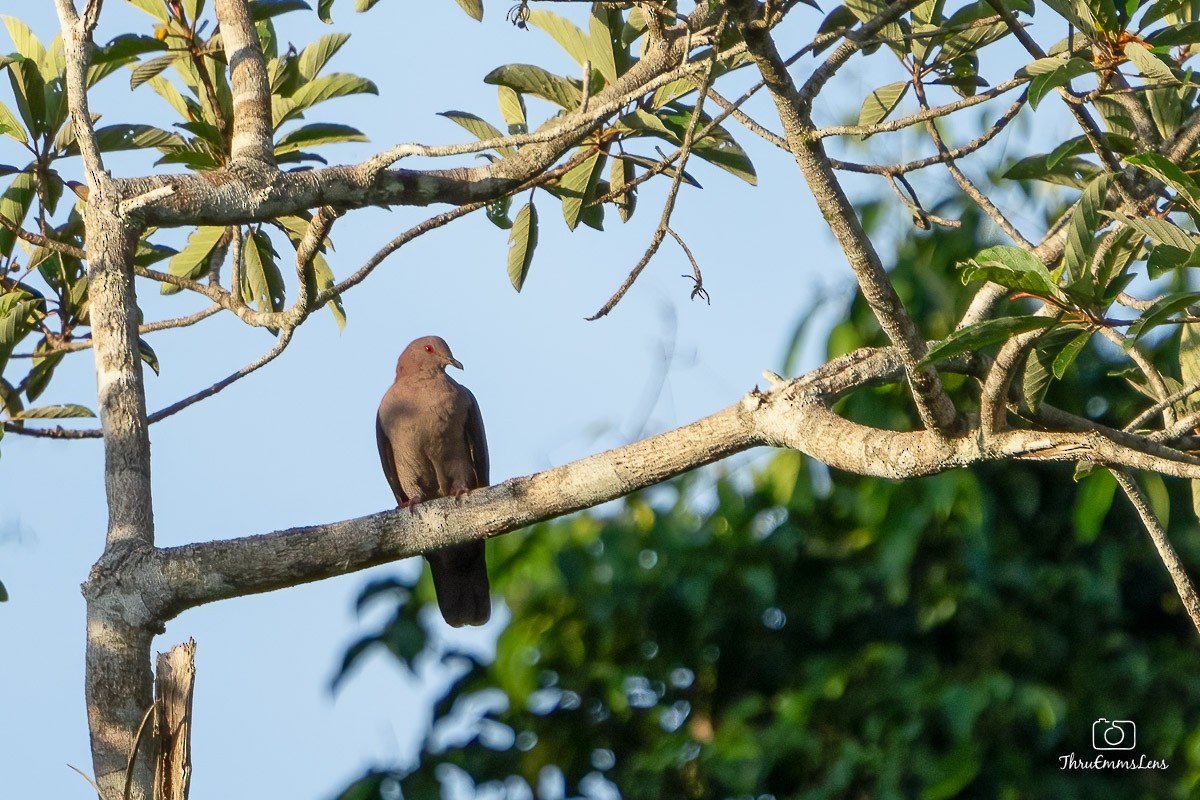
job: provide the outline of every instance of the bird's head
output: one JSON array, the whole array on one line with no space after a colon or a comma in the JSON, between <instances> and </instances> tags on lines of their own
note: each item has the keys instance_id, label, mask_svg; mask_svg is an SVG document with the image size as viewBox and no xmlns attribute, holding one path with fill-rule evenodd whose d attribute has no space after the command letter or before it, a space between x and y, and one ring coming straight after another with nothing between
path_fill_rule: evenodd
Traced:
<instances>
[{"instance_id":1,"label":"bird's head","mask_svg":"<svg viewBox=\"0 0 1200 800\"><path fill-rule=\"evenodd\" d=\"M417 339L410 343L401 354L397 363L397 375L402 372L427 373L440 371L449 365L463 370L463 366L453 355L448 345L440 336L425 336Z\"/></svg>"}]
</instances>

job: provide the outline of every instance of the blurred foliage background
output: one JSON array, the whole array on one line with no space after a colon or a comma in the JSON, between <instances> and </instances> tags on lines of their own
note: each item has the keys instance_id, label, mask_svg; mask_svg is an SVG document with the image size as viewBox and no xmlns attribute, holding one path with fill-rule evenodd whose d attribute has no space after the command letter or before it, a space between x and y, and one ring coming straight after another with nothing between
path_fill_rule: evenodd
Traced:
<instances>
[{"instance_id":1,"label":"blurred foliage background","mask_svg":"<svg viewBox=\"0 0 1200 800\"><path fill-rule=\"evenodd\" d=\"M341 678L362 652L380 645L406 664L432 654L464 671L438 703L419 764L371 771L341 797L636 798L1185 798L1200 792L1200 686L1195 635L1151 543L1107 472L1098 469L1076 483L1069 467L1019 463L947 473L903 484L831 472L796 452L778 452L764 464L711 469L625 499L615 508L543 524L489 544L493 588L512 613L490 662L447 650L422 625L441 623L420 611L434 600L427 576L415 588L395 579L367 586L361 601L395 603L395 618L349 650ZM909 308L935 338L946 335L970 298L954 268L982 248L979 219L967 209L961 228L900 238L892 276ZM1127 420L1138 397L1113 389L1109 358L1078 359L1046 401L1097 419ZM1167 770L1062 770L1062 756L1093 760L1092 725L1099 718L1134 720L1138 755L1169 763ZM1141 475L1186 563L1200 563L1200 550L1188 487ZM903 386L847 397L840 413L882 427L909 427L913 419ZM845 319L828 334L828 356L886 342L864 302L856 298ZM1155 355L1168 364L1178 343L1164 338ZM865 220L884 218L868 205Z\"/></svg>"}]
</instances>

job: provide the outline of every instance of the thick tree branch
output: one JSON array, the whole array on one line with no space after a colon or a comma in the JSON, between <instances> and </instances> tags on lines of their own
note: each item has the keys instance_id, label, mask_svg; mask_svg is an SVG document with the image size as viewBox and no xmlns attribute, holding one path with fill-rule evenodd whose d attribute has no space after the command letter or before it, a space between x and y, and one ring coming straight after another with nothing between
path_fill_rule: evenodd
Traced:
<instances>
[{"instance_id":1,"label":"thick tree branch","mask_svg":"<svg viewBox=\"0 0 1200 800\"><path fill-rule=\"evenodd\" d=\"M820 140L814 137L810 102L796 88L768 32L752 25L755 5L747 0L740 0L734 5L749 50L775 102L789 147L821 211L847 257L866 300L892 342L903 353L917 409L926 428L946 432L956 425L956 412L933 367L917 368L925 353L925 342L888 278L878 254L862 227L855 211L837 179ZM805 86L822 84L815 74ZM897 3L889 8L889 13L906 4ZM824 66L835 63L832 55Z\"/></svg>"},{"instance_id":2,"label":"thick tree branch","mask_svg":"<svg viewBox=\"0 0 1200 800\"><path fill-rule=\"evenodd\" d=\"M229 68L233 115L233 127L230 145L230 157L232 162L248 161L274 165L274 157L271 92L261 47L246 0L215 0L214 11L220 24L221 38Z\"/></svg>"},{"instance_id":3,"label":"thick tree branch","mask_svg":"<svg viewBox=\"0 0 1200 800\"><path fill-rule=\"evenodd\" d=\"M977 428L953 439L929 431L899 432L868 427L839 417L831 408L840 397L861 387L899 380L905 375L903 361L895 348L857 350L793 381L779 381L768 391L753 390L738 403L690 425L537 474L477 490L458 500L446 498L417 505L414 512L393 510L350 520L237 539L193 544L158 551L147 571L158 576L140 596L157 598L156 618L166 619L196 605L332 577L461 542L495 536L538 522L599 504L757 445L793 447L840 470L895 479L906 479L991 460L1024 459L1095 463L1155 471L1186 477L1200 477L1200 459L1136 435L1096 427L1058 432L1014 430L987 437ZM979 366L960 359L951 367L976 370Z\"/></svg>"},{"instance_id":4,"label":"thick tree branch","mask_svg":"<svg viewBox=\"0 0 1200 800\"><path fill-rule=\"evenodd\" d=\"M340 211L376 205L428 205L436 203L466 204L504 197L551 166L584 136L622 109L625 105L664 85L704 69L707 62L685 62L685 38L678 32L668 32L668 37L611 85L591 99L587 112L576 111L548 122L546 129L529 136L538 140L493 163L476 167L426 171L382 169L388 162L378 156L356 165L286 172L269 169L243 169L194 174L140 177L117 180L123 198L145 197L154 192L165 192L138 210L144 224L161 226L237 224L262 221L326 205ZM422 151L419 146L404 145L389 154L391 159ZM722 51L718 58L727 58L743 50L740 44Z\"/></svg>"}]
</instances>

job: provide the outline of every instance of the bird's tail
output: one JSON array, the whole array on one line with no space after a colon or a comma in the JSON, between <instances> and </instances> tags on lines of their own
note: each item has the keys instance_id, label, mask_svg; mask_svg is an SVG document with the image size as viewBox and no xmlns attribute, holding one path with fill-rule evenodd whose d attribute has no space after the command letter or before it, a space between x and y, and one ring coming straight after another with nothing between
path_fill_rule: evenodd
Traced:
<instances>
[{"instance_id":1,"label":"bird's tail","mask_svg":"<svg viewBox=\"0 0 1200 800\"><path fill-rule=\"evenodd\" d=\"M455 627L466 625L482 625L488 621L491 609L489 583L487 572L485 542L477 541L455 545L428 553L427 558L430 564L439 608L447 623Z\"/></svg>"}]
</instances>

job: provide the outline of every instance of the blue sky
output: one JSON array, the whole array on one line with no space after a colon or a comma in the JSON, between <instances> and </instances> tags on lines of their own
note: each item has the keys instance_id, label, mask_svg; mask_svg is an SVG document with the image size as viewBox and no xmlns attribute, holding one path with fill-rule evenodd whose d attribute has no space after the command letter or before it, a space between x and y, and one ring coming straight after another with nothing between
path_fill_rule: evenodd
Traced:
<instances>
[{"instance_id":1,"label":"blue sky","mask_svg":"<svg viewBox=\"0 0 1200 800\"><path fill-rule=\"evenodd\" d=\"M440 334L467 368L459 377L479 398L487 428L494 481L532 472L686 422L733 403L779 364L799 314L823 295L826 324L843 311L850 283L844 260L802 185L792 159L731 126L758 166L757 189L704 164L693 168L705 190L684 189L674 224L699 259L713 304L689 300L688 262L669 240L622 304L606 320L586 322L637 262L659 217L663 188L643 190L634 220L623 226L610 212L606 232L567 231L553 197L540 197L541 239L524 292L514 293L505 272L506 235L478 214L408 244L345 298L349 324L341 334L327 313L316 314L278 361L218 395L151 428L157 543L169 545L251 534L369 514L394 504L374 451L373 414L402 347L416 335ZM371 577L417 566L411 562L303 587L217 604L183 613L155 643L160 651L191 636L197 640L193 797L331 796L369 765L403 764L428 723L425 690L389 658L374 654L334 696L328 686L346 646L371 625L352 611L357 592ZM89 798L92 790L67 765L91 772L82 690L84 605L78 589L102 547L105 517L101 445L97 442L53 442L5 436L0 461L0 575L12 598L0 608L0 711L6 745L0 749L0 797ZM485 23L473 23L449 0L418 5L386 1L364 16L339 0L332 28L308 14L289 14L279 22L280 39L300 46L333 29L354 34L330 68L362 74L377 82L381 95L338 100L318 108L310 120L349 122L365 130L372 143L324 150L330 162L351 162L395 142L462 142L466 134L436 112L460 108L500 122L494 90L480 79L498 64L529 61L573 75L577 68L546 36L504 22L510 2L488 2ZM146 376L152 411L210 384L271 348L271 336L221 314L195 328L155 336L163 374ZM333 270L344 277L395 234L441 209L351 212L334 227ZM91 105L106 121L170 121L160 100L145 87L130 94L124 74L102 83ZM90 352L65 363L43 401L96 403ZM818 111L827 122L845 121L868 89L903 76L857 72L846 78L845 109L820 100ZM149 18L116 1L105 4L98 41L133 28L146 33ZM141 284L147 319L182 314L205 305L183 294L161 299L153 285ZM51 3L6 4L48 42L58 30ZM152 170L147 158L127 157L109 162L118 176ZM485 649L506 616L500 612L483 632L453 633ZM0 138L0 162L24 163L15 142ZM795 14L807 28L820 16L802 8ZM761 120L775 121L766 102L756 103ZM875 58L866 69L885 71L889 62ZM530 117L549 112L532 101Z\"/></svg>"}]
</instances>

